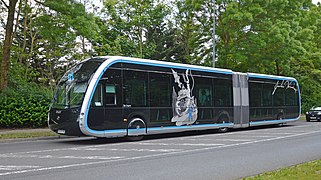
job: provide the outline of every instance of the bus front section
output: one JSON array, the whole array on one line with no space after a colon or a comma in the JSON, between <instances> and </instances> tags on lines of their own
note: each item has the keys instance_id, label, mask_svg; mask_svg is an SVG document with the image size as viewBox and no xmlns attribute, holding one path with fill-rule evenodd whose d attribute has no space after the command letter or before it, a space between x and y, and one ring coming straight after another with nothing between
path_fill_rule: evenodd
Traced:
<instances>
[{"instance_id":1,"label":"bus front section","mask_svg":"<svg viewBox=\"0 0 321 180\"><path fill-rule=\"evenodd\" d=\"M88 85L93 75L102 62L102 60L98 59L89 59L91 60L86 60L76 65L66 72L59 82L57 86L53 97L48 116L48 125L50 129L56 133L64 135L75 136L84 136L84 134L80 131L78 119L80 115L80 111L86 91Z\"/></svg>"}]
</instances>

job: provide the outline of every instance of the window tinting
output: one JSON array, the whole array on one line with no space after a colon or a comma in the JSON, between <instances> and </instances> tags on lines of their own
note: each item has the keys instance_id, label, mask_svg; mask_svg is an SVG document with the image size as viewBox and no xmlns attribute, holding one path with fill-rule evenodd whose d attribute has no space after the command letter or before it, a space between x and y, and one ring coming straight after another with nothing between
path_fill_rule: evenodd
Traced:
<instances>
[{"instance_id":1,"label":"window tinting","mask_svg":"<svg viewBox=\"0 0 321 180\"><path fill-rule=\"evenodd\" d=\"M124 83L123 87L124 93L124 103L133 107L146 106L147 106L147 86L148 74L149 73L130 70L125 70L124 72L123 70L124 76Z\"/></svg>"},{"instance_id":2,"label":"window tinting","mask_svg":"<svg viewBox=\"0 0 321 180\"><path fill-rule=\"evenodd\" d=\"M225 79L227 80L215 79L214 82L214 98L215 106L220 107L225 107L232 106L232 85L231 80Z\"/></svg>"},{"instance_id":3,"label":"window tinting","mask_svg":"<svg viewBox=\"0 0 321 180\"><path fill-rule=\"evenodd\" d=\"M103 77L104 85L104 104L108 106L113 105L121 106L122 90L121 85L122 81L121 76L121 70L113 69L108 69L105 73Z\"/></svg>"},{"instance_id":4,"label":"window tinting","mask_svg":"<svg viewBox=\"0 0 321 180\"><path fill-rule=\"evenodd\" d=\"M213 94L212 85L212 79L210 78L195 78L195 89L193 94L197 99L197 103L199 107L210 107L213 105L212 100L213 99L212 92Z\"/></svg>"},{"instance_id":5,"label":"window tinting","mask_svg":"<svg viewBox=\"0 0 321 180\"><path fill-rule=\"evenodd\" d=\"M262 85L264 84L260 83L251 82L250 84L249 82L249 102L251 107L261 107L262 105Z\"/></svg>"},{"instance_id":6,"label":"window tinting","mask_svg":"<svg viewBox=\"0 0 321 180\"><path fill-rule=\"evenodd\" d=\"M98 84L95 91L92 101L91 106L98 107L103 105L102 96L102 85L100 84Z\"/></svg>"},{"instance_id":7,"label":"window tinting","mask_svg":"<svg viewBox=\"0 0 321 180\"><path fill-rule=\"evenodd\" d=\"M153 107L170 107L171 105L170 97L171 95L170 79L170 75L166 74L156 73L149 73L150 89L150 106Z\"/></svg>"},{"instance_id":8,"label":"window tinting","mask_svg":"<svg viewBox=\"0 0 321 180\"><path fill-rule=\"evenodd\" d=\"M285 95L284 97L285 89L283 88L277 88L275 92L274 91L273 100L275 106L281 106L285 105Z\"/></svg>"},{"instance_id":9,"label":"window tinting","mask_svg":"<svg viewBox=\"0 0 321 180\"><path fill-rule=\"evenodd\" d=\"M106 102L104 102L108 105L116 105L117 103L116 90L116 86L114 84L113 84L106 85L106 89L105 87L106 93L105 91L106 95Z\"/></svg>"},{"instance_id":10,"label":"window tinting","mask_svg":"<svg viewBox=\"0 0 321 180\"><path fill-rule=\"evenodd\" d=\"M273 102L272 93L274 89L274 85L272 84L270 84L266 83L268 84L263 84L262 98L263 98L262 102L263 106L267 107L268 106L272 106Z\"/></svg>"},{"instance_id":11,"label":"window tinting","mask_svg":"<svg viewBox=\"0 0 321 180\"><path fill-rule=\"evenodd\" d=\"M286 100L285 98L286 104L286 105L291 106L296 106L298 103L297 98L298 100L297 95L297 91L296 91L293 89L289 88L285 90L285 94Z\"/></svg>"}]
</instances>

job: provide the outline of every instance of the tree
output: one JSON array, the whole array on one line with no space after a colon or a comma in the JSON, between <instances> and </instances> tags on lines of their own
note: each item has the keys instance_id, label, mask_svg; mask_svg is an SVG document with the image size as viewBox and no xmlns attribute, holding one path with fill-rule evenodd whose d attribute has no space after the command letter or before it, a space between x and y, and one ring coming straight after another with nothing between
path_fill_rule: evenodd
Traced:
<instances>
[{"instance_id":1,"label":"tree","mask_svg":"<svg viewBox=\"0 0 321 180\"><path fill-rule=\"evenodd\" d=\"M101 28L100 37L95 43L95 49L98 55L121 55L145 58L157 57L163 59L162 57L156 55L163 54L156 51L156 49L161 49L160 45L164 45L165 42L160 40L166 40L165 36L169 34L165 18L169 14L169 10L167 6L159 1L151 0L127 0L117 1L109 0L104 3L104 17L97 20Z\"/></svg>"},{"instance_id":2,"label":"tree","mask_svg":"<svg viewBox=\"0 0 321 180\"><path fill-rule=\"evenodd\" d=\"M1 62L0 81L0 92L7 88L8 84L8 75L10 59L10 54L12 42L12 38L14 22L14 18L16 5L18 1L19 0L10 0L9 3L8 7L7 5L8 11L8 15L6 25L5 33L5 37L3 45L3 57Z\"/></svg>"},{"instance_id":3,"label":"tree","mask_svg":"<svg viewBox=\"0 0 321 180\"><path fill-rule=\"evenodd\" d=\"M310 4L300 0L286 1L280 0L270 1L248 0L242 1L232 1L228 3L225 1L219 5L220 9L218 28L218 32L220 39L218 46L219 52L219 66L245 72L248 71L272 74L281 75L286 75L289 68L288 64L290 57L298 57L306 53L306 50L297 38L297 33L301 28L298 22L302 19L302 14L306 13L306 9Z\"/></svg>"},{"instance_id":4,"label":"tree","mask_svg":"<svg viewBox=\"0 0 321 180\"><path fill-rule=\"evenodd\" d=\"M78 61L76 60L91 56L92 52L88 51L84 51L83 45L77 48L76 38L90 40L95 38L97 34L97 27L94 20L94 16L90 13L87 13L83 4L70 0L60 0L54 1L50 0L42 1L32 1L24 0L22 1L21 13L16 24L17 28L13 42L14 52L12 52L12 63L11 70L15 71L22 66L26 67L23 74L25 77L23 81L29 82L44 83L48 85L49 81L51 86L55 85L54 80L57 80L65 70L65 67L67 67Z\"/></svg>"},{"instance_id":5,"label":"tree","mask_svg":"<svg viewBox=\"0 0 321 180\"><path fill-rule=\"evenodd\" d=\"M176 34L177 44L177 49L175 58L183 63L195 64L204 65L210 65L212 54L210 50L211 48L210 44L212 39L212 27L213 19L212 21L213 6L212 1L206 0L186 0L188 1L180 0L176 0L174 4L178 10L175 16L175 21L174 23L177 29Z\"/></svg>"}]
</instances>

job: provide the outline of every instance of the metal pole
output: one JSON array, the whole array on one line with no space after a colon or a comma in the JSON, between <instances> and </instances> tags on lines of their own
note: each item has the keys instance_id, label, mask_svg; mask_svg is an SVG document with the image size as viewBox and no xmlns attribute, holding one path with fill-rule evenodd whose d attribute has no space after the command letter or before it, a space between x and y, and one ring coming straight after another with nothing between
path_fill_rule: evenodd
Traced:
<instances>
[{"instance_id":1,"label":"metal pole","mask_svg":"<svg viewBox=\"0 0 321 180\"><path fill-rule=\"evenodd\" d=\"M215 26L216 28L215 23L216 18L215 15L215 0L213 0L213 33L212 37L213 45L213 53L212 51L213 55L213 57L212 64L214 69L215 67L215 54L216 56L215 49L216 44L215 31Z\"/></svg>"}]
</instances>

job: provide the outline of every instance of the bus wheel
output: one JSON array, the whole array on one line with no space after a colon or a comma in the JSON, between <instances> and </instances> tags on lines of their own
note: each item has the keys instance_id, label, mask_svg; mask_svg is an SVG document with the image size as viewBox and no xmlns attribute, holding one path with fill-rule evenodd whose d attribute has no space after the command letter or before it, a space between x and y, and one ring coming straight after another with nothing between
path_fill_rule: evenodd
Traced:
<instances>
[{"instance_id":1,"label":"bus wheel","mask_svg":"<svg viewBox=\"0 0 321 180\"><path fill-rule=\"evenodd\" d=\"M223 133L227 132L228 130L228 128L226 127L221 127L223 128L219 128L218 131L218 132Z\"/></svg>"},{"instance_id":2,"label":"bus wheel","mask_svg":"<svg viewBox=\"0 0 321 180\"><path fill-rule=\"evenodd\" d=\"M277 120L283 120L284 119L284 115L283 114L279 114L277 117Z\"/></svg>"},{"instance_id":3,"label":"bus wheel","mask_svg":"<svg viewBox=\"0 0 321 180\"><path fill-rule=\"evenodd\" d=\"M142 140L144 136L142 136L146 134L146 126L143 120L139 118L135 118L131 120L128 126L128 134L127 139L131 141L137 141Z\"/></svg>"},{"instance_id":4,"label":"bus wheel","mask_svg":"<svg viewBox=\"0 0 321 180\"><path fill-rule=\"evenodd\" d=\"M142 136L128 136L125 138L129 141L139 141L143 139L145 137L141 135Z\"/></svg>"},{"instance_id":5,"label":"bus wheel","mask_svg":"<svg viewBox=\"0 0 321 180\"><path fill-rule=\"evenodd\" d=\"M279 114L277 117L277 120L283 120L284 118L283 114ZM279 123L276 125L280 127L284 126L285 123L281 122L283 123Z\"/></svg>"}]
</instances>

